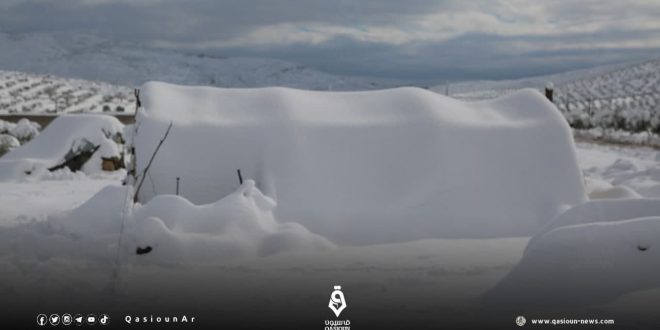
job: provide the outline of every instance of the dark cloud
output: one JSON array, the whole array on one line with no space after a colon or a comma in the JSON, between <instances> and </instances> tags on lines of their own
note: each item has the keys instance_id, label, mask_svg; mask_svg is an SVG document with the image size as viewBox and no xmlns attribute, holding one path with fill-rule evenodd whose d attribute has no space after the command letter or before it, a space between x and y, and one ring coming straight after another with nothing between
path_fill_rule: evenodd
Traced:
<instances>
[{"instance_id":1,"label":"dark cloud","mask_svg":"<svg viewBox=\"0 0 660 330\"><path fill-rule=\"evenodd\" d=\"M49 31L92 33L122 41L135 42L149 46L175 48L185 52L204 53L226 56L247 56L270 57L299 62L332 73L415 79L501 79L548 73L600 64L653 57L660 46L660 23L656 22L660 12L660 4L647 1L559 1L488 0L462 1L417 0L413 1L385 0L282 0L222 1L202 0L185 1L165 0L7 0L0 8L0 31L14 33Z\"/></svg>"},{"instance_id":2,"label":"dark cloud","mask_svg":"<svg viewBox=\"0 0 660 330\"><path fill-rule=\"evenodd\" d=\"M402 7L400 1L392 0L351 1L347 0L328 1L312 0L286 0L282 1L262 0L241 1L231 0L204 0L182 1L174 0L152 1L115 1L69 0L48 1L36 0L25 0L6 7L1 14L0 29L9 32L16 32L46 30L53 31L72 30L86 30L124 37L132 35L137 39L148 38L160 38L174 40L196 41L213 40L237 36L258 27L282 23L323 22L328 24L351 25L368 25L394 22L402 16L422 14L442 7L442 2L430 0L417 0L408 2Z\"/></svg>"},{"instance_id":3,"label":"dark cloud","mask_svg":"<svg viewBox=\"0 0 660 330\"><path fill-rule=\"evenodd\" d=\"M432 82L483 79L510 79L549 74L599 65L647 59L660 55L660 48L627 48L623 49L611 48L596 51L570 48L558 50L545 50L541 48L513 54L509 51L502 51L502 45L520 40L531 41L526 38L508 38L485 34L487 35L468 35L439 43L415 45L413 53L401 50L399 46L376 43L359 42L349 38L338 38L319 45L300 44L265 48L237 48L218 50L211 53L224 56L267 56L304 63L324 71L350 75L374 76Z\"/></svg>"}]
</instances>

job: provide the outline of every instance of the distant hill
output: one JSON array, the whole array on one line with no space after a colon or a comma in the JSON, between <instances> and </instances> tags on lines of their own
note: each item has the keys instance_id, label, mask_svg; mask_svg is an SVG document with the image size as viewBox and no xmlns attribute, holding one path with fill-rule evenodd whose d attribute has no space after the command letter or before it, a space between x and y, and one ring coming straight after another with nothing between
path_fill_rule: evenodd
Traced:
<instances>
[{"instance_id":1,"label":"distant hill","mask_svg":"<svg viewBox=\"0 0 660 330\"><path fill-rule=\"evenodd\" d=\"M599 66L591 68L571 71L556 74L530 77L512 80L488 81L470 81L454 83L449 83L449 94L456 98L467 100L473 100L490 99L524 88L528 88L543 89L548 82L552 82L559 91L564 87L572 90L572 85L579 82L597 81L602 77L618 72L635 72L640 67L646 66L651 63L655 63L656 68L645 68L647 72L657 71L658 61L653 61L641 63L637 62ZM447 86L444 84L431 87L431 90L444 94L446 93Z\"/></svg>"},{"instance_id":2,"label":"distant hill","mask_svg":"<svg viewBox=\"0 0 660 330\"><path fill-rule=\"evenodd\" d=\"M281 86L314 90L364 90L388 88L404 84L396 81L341 76L324 73L298 64L278 60L249 58L222 58L187 54L166 50L154 50L112 41L89 35L65 33L48 33L14 34L0 33L0 114L31 114L44 113L120 111L130 112L134 111L133 89L148 81L155 80L179 84L242 88L252 87Z\"/></svg>"},{"instance_id":3,"label":"distant hill","mask_svg":"<svg viewBox=\"0 0 660 330\"><path fill-rule=\"evenodd\" d=\"M282 86L313 90L365 90L389 88L407 84L400 81L332 75L297 64L278 60L247 58L224 58L185 54L173 51L149 49L116 42L93 36L67 33L0 34L0 71L0 92L0 114L15 113L82 112L118 111L133 112L134 105L133 88L151 80L190 85L208 85L220 87L251 87ZM480 100L494 98L522 88L542 89L548 81L555 84L555 103L574 128L594 128L660 133L660 59L641 63L628 63L603 66L551 75L504 81L473 81L434 86L430 89L443 94L447 91L453 97L465 100Z\"/></svg>"},{"instance_id":4,"label":"distant hill","mask_svg":"<svg viewBox=\"0 0 660 330\"><path fill-rule=\"evenodd\" d=\"M298 64L278 60L249 58L226 58L210 57L202 54L192 55L173 51L149 49L103 39L95 36L64 33L0 34L0 70L56 75L61 77L91 80L126 86L138 86L147 81L155 80L179 84L200 85L208 85L222 87L249 87L282 86L315 90L361 90L378 89L396 86L403 83L389 80L341 76L324 73Z\"/></svg>"}]
</instances>

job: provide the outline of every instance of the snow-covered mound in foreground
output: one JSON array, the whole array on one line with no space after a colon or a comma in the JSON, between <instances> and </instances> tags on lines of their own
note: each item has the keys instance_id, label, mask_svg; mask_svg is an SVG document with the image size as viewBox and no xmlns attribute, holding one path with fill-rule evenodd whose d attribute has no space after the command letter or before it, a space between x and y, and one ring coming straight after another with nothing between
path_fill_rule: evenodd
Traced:
<instances>
[{"instance_id":1,"label":"snow-covered mound in foreground","mask_svg":"<svg viewBox=\"0 0 660 330\"><path fill-rule=\"evenodd\" d=\"M486 301L498 303L504 302L524 305L564 305L606 302L624 294L645 289L660 287L660 211L660 200L601 200L586 203L569 210L556 219L548 228L530 240L522 260L500 283L485 296Z\"/></svg>"},{"instance_id":2,"label":"snow-covered mound in foreground","mask_svg":"<svg viewBox=\"0 0 660 330\"><path fill-rule=\"evenodd\" d=\"M22 146L11 151L0 158L0 181L18 180L27 178L38 177L44 174L47 170L64 162L66 157L88 146L98 147L90 159L82 166L81 170L88 174L100 172L102 158L121 157L117 140L121 138L124 126L115 117L100 115L65 115L58 117L35 138Z\"/></svg>"},{"instance_id":3,"label":"snow-covered mound in foreground","mask_svg":"<svg viewBox=\"0 0 660 330\"><path fill-rule=\"evenodd\" d=\"M535 241L543 237L543 234L561 227L601 222L614 222L629 219L657 216L660 216L660 200L654 199L603 199L601 200L593 200L574 207L568 210L542 228L530 241L528 249L533 246Z\"/></svg>"},{"instance_id":4,"label":"snow-covered mound in foreground","mask_svg":"<svg viewBox=\"0 0 660 330\"><path fill-rule=\"evenodd\" d=\"M135 139L138 173L142 172L170 122L174 125L149 171L153 185L140 191L140 201L148 201L156 195L173 193L176 189L176 177L180 178L181 194L195 204L211 203L233 192L238 184L237 169L241 170L243 177L255 180L258 187L279 204L274 211L277 219L296 222L336 242L359 244L400 241L431 237L446 238L490 237L531 235L559 213L563 205L576 205L586 200L569 128L555 107L536 91L526 90L491 102L465 103L417 88L404 88L367 92L315 92L281 88L245 89L221 89L205 87L187 87L151 82L142 87L143 107L138 116L139 131Z\"/></svg>"},{"instance_id":5,"label":"snow-covered mound in foreground","mask_svg":"<svg viewBox=\"0 0 660 330\"><path fill-rule=\"evenodd\" d=\"M322 251L333 247L332 243L294 223L277 223L271 213L276 203L261 193L252 180L248 180L235 191L217 202L204 205L194 205L182 197L170 195L157 196L145 205L134 205L126 200L130 197L125 187L107 187L66 216L57 217L50 222L58 231L74 238L99 242L105 239L109 249L121 230L121 222L125 222L125 253L135 254L138 249L151 251L138 257L147 262L169 264L187 264L216 263L238 258L266 256L288 251Z\"/></svg>"}]
</instances>

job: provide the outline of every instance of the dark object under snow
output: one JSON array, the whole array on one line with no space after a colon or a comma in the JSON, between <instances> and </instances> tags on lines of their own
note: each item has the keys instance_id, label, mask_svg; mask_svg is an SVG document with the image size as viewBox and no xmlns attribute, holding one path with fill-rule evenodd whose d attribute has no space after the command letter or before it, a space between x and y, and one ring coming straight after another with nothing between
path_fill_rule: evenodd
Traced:
<instances>
[{"instance_id":1,"label":"dark object under snow","mask_svg":"<svg viewBox=\"0 0 660 330\"><path fill-rule=\"evenodd\" d=\"M116 157L112 157L108 158L102 157L102 170L105 171L115 171L121 168L124 168L124 163L123 158L118 157L114 156Z\"/></svg>"},{"instance_id":2,"label":"dark object under snow","mask_svg":"<svg viewBox=\"0 0 660 330\"><path fill-rule=\"evenodd\" d=\"M547 99L551 102L554 102L554 88L551 86L549 86L545 88L545 95Z\"/></svg>"},{"instance_id":3,"label":"dark object under snow","mask_svg":"<svg viewBox=\"0 0 660 330\"><path fill-rule=\"evenodd\" d=\"M100 147L100 145L95 145L91 142L85 139L81 139L76 146L71 148L67 154L65 155L64 160L61 164L55 166L48 169L50 172L55 171L67 167L73 172L79 171L82 167Z\"/></svg>"},{"instance_id":4,"label":"dark object under snow","mask_svg":"<svg viewBox=\"0 0 660 330\"><path fill-rule=\"evenodd\" d=\"M146 254L152 251L152 247L150 246L148 246L144 248L138 247L137 246L136 253L137 255L141 255Z\"/></svg>"}]
</instances>

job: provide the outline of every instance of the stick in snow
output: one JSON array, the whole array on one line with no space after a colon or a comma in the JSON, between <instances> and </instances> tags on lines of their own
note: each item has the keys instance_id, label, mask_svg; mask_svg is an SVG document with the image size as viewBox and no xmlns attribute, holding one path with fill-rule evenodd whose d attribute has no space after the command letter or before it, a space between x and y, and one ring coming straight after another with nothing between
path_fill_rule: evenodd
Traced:
<instances>
[{"instance_id":1,"label":"stick in snow","mask_svg":"<svg viewBox=\"0 0 660 330\"><path fill-rule=\"evenodd\" d=\"M146 177L146 174L150 167L155 157L163 143L166 139L168 135L173 124L173 121L171 121L163 137L160 141L153 153L148 163L143 171L140 181L136 189L133 200L135 202L137 202L140 189Z\"/></svg>"}]
</instances>

